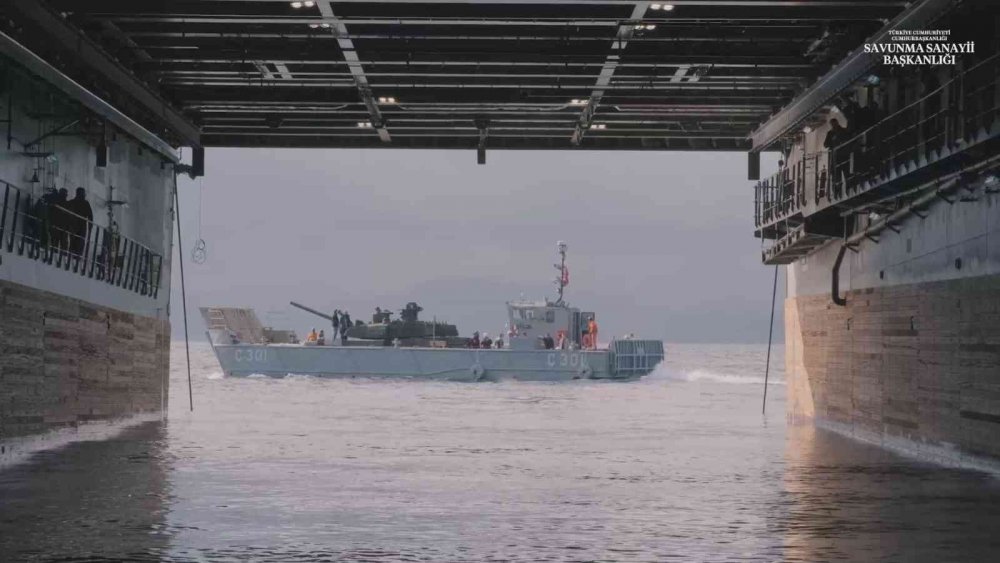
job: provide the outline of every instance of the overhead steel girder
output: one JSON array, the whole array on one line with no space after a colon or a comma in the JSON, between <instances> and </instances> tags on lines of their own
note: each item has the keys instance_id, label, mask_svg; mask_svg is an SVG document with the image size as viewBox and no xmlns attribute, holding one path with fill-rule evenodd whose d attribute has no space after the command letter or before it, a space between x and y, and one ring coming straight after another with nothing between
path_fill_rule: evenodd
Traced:
<instances>
[{"instance_id":1,"label":"overhead steel girder","mask_svg":"<svg viewBox=\"0 0 1000 563\"><path fill-rule=\"evenodd\" d=\"M443 137L412 135L396 135L392 144L382 143L375 134L367 136L334 136L330 135L310 136L263 136L257 133L240 134L204 134L205 146L246 147L344 148L404 148L443 149L475 149L478 145L479 135L477 130L466 136L453 136ZM745 139L668 139L651 137L645 138L616 138L588 137L578 148L570 145L568 137L538 137L517 135L509 137L491 136L489 149L540 150L592 149L597 150L649 150L653 151L676 150L713 150L744 151L750 149L749 141Z\"/></svg>"},{"instance_id":2,"label":"overhead steel girder","mask_svg":"<svg viewBox=\"0 0 1000 563\"><path fill-rule=\"evenodd\" d=\"M584 136L591 125L605 91L609 86L616 69L627 46L634 34L636 22L640 21L652 2L641 1L634 3L632 14L629 22L625 22L620 26L611 46L611 53L607 55L605 62L600 71L592 91L586 101L570 140L572 145L576 146L580 144Z\"/></svg>"},{"instance_id":3,"label":"overhead steel girder","mask_svg":"<svg viewBox=\"0 0 1000 563\"><path fill-rule=\"evenodd\" d=\"M903 6L907 4L907 0L810 0L806 3L801 0L672 0L667 2L676 6L726 6L781 7L801 6L834 7ZM518 5L541 4L559 4L556 0L545 1L541 0L393 0L394 3L405 4L409 3L420 4L497 4ZM572 5L632 5L636 3L632 0L573 0ZM340 3L371 3L373 0L336 0ZM250 0L264 2L281 0Z\"/></svg>"},{"instance_id":4,"label":"overhead steel girder","mask_svg":"<svg viewBox=\"0 0 1000 563\"><path fill-rule=\"evenodd\" d=\"M783 136L796 129L806 120L844 90L871 70L879 60L875 53L865 53L862 47L858 47L836 66L793 100L747 137L752 141L753 151L758 152L767 149ZM891 41L890 31L902 29L921 29L956 4L954 0L923 0L912 5L891 21L866 42L877 43Z\"/></svg>"},{"instance_id":5,"label":"overhead steel girder","mask_svg":"<svg viewBox=\"0 0 1000 563\"><path fill-rule=\"evenodd\" d=\"M104 82L115 85L159 120L163 125L186 143L195 146L200 145L200 130L170 104L110 57L75 28L48 8L45 3L37 0L6 0L6 5L28 21L45 30L47 37L64 49L74 54L76 61L103 78Z\"/></svg>"},{"instance_id":6,"label":"overhead steel girder","mask_svg":"<svg viewBox=\"0 0 1000 563\"><path fill-rule=\"evenodd\" d=\"M346 25L422 25L491 26L560 27L570 26L589 27L614 27L618 25L618 18L556 19L532 18L481 18L477 19L465 18L359 17L343 17L342 22ZM317 17L301 16L218 16L155 14L140 15L112 13L95 13L87 15L112 21L130 23L177 23L186 24L201 23L306 25L317 21Z\"/></svg>"},{"instance_id":7,"label":"overhead steel girder","mask_svg":"<svg viewBox=\"0 0 1000 563\"><path fill-rule=\"evenodd\" d=\"M316 34L305 31L289 31L281 30L248 32L205 29L197 31L183 30L127 31L127 36L132 39L148 39L144 46L157 47L184 45L199 46L209 46L235 40L247 41L254 40L262 43L268 40L317 40ZM603 35L580 35L566 36L553 34L549 35L501 34L451 34L350 32L345 38L353 40L387 40L399 42L474 41L548 42L571 43L595 42L606 43L610 39ZM763 33L751 35L711 35L710 31L702 29L673 34L669 37L655 37L643 38L642 42L648 44L672 45L682 42L700 42L725 41L732 44L745 43L777 42L784 46L796 42L807 43L815 40L815 35L801 34L797 37L787 32L776 31L769 35Z\"/></svg>"},{"instance_id":8,"label":"overhead steel girder","mask_svg":"<svg viewBox=\"0 0 1000 563\"><path fill-rule=\"evenodd\" d=\"M677 65L711 65L715 68L732 68L763 69L774 68L811 70L813 65L800 57L789 56L689 55L661 55L653 62L650 58L634 57L619 63L619 68L660 68ZM604 59L582 60L554 62L550 60L460 60L432 59L424 60L363 59L358 62L367 67L376 66L425 67L445 68L458 67L489 68L500 67L571 68L601 68L604 63ZM246 60L267 58L268 62L299 65L321 65L346 66L347 62L342 60L293 58L287 57L291 52L280 53L276 52L253 51L246 53ZM231 59L212 57L199 58L170 56L162 57L147 63L137 63L140 70L153 70L160 66L173 64L186 65L212 64L231 65L238 61Z\"/></svg>"},{"instance_id":9,"label":"overhead steel girder","mask_svg":"<svg viewBox=\"0 0 1000 563\"><path fill-rule=\"evenodd\" d=\"M330 0L318 0L317 5L324 21L331 26L330 31L336 38L342 54L347 64L360 97L370 115L370 123L383 143L391 143L391 137L381 113L378 103L373 94L352 40L348 36L347 27L333 12Z\"/></svg>"}]
</instances>

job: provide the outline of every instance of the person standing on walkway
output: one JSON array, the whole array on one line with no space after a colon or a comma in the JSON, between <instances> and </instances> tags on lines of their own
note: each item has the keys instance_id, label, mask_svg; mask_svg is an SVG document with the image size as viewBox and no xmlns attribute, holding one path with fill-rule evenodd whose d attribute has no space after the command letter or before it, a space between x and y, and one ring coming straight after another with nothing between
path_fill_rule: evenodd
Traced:
<instances>
[{"instance_id":1,"label":"person standing on walkway","mask_svg":"<svg viewBox=\"0 0 1000 563\"><path fill-rule=\"evenodd\" d=\"M67 203L67 208L71 213L70 217L72 226L69 230L71 238L69 246L72 253L79 255L83 254L87 245L84 244L89 240L90 227L94 218L92 208L86 197L86 190L82 187L78 187L75 193L75 197Z\"/></svg>"}]
</instances>

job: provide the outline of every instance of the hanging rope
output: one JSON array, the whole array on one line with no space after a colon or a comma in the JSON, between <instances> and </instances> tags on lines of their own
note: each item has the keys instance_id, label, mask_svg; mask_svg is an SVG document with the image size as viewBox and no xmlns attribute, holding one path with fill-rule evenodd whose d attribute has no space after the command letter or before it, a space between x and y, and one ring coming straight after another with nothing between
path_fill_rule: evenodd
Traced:
<instances>
[{"instance_id":1,"label":"hanging rope","mask_svg":"<svg viewBox=\"0 0 1000 563\"><path fill-rule=\"evenodd\" d=\"M766 410L766 402L767 390L771 352L773 332L774 313L775 307L777 282L778 278L778 266L776 263L775 267L772 297L771 312L769 328L769 334L765 374L765 381L762 408L762 414L764 414Z\"/></svg>"},{"instance_id":2,"label":"hanging rope","mask_svg":"<svg viewBox=\"0 0 1000 563\"><path fill-rule=\"evenodd\" d=\"M207 260L207 243L202 237L202 210L203 180L199 177L198 198L198 227L197 232L198 236L192 251L192 260L199 265L204 264Z\"/></svg>"},{"instance_id":3,"label":"hanging rope","mask_svg":"<svg viewBox=\"0 0 1000 563\"><path fill-rule=\"evenodd\" d=\"M178 245L178 254L180 266L182 294L182 300L185 340L185 345L187 360L187 369L189 393L189 403L190 409L193 413L193 396L191 376L191 369L186 302L186 294L184 270L183 251L181 232L181 226L179 197L175 182L174 190L175 202L175 212L177 225Z\"/></svg>"}]
</instances>

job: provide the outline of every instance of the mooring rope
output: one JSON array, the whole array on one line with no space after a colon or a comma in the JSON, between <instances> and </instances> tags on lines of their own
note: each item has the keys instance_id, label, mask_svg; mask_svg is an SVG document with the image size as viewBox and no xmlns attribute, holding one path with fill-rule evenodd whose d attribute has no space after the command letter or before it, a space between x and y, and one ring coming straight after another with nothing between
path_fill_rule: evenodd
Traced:
<instances>
[{"instance_id":1,"label":"mooring rope","mask_svg":"<svg viewBox=\"0 0 1000 563\"><path fill-rule=\"evenodd\" d=\"M182 300L185 340L185 345L187 361L187 370L189 393L189 401L190 411L193 411L193 396L191 376L191 369L189 343L188 325L186 305L186 294L183 253L183 248L181 234L181 226L179 197L175 182L174 190L175 200L175 213L177 225L178 245L178 252L180 267L182 294Z\"/></svg>"},{"instance_id":2,"label":"mooring rope","mask_svg":"<svg viewBox=\"0 0 1000 563\"><path fill-rule=\"evenodd\" d=\"M769 328L769 335L765 373L765 381L762 406L762 414L766 413L766 404L767 390L771 352L773 332L773 326L777 284L778 276L778 266L776 263L775 268L774 279L772 293L772 297L771 312Z\"/></svg>"}]
</instances>

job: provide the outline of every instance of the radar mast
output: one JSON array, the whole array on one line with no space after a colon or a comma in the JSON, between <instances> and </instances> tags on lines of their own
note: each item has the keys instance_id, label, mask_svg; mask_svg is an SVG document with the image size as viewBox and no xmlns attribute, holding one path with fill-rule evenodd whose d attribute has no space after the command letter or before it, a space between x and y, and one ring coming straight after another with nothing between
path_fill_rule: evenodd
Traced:
<instances>
[{"instance_id":1,"label":"radar mast","mask_svg":"<svg viewBox=\"0 0 1000 563\"><path fill-rule=\"evenodd\" d=\"M564 305L564 290L569 281L568 271L566 267L566 255L567 247L566 243L562 241L557 241L557 247L560 257L560 264L555 264L554 267L559 271L559 275L556 281L558 288L558 298L555 305Z\"/></svg>"}]
</instances>

